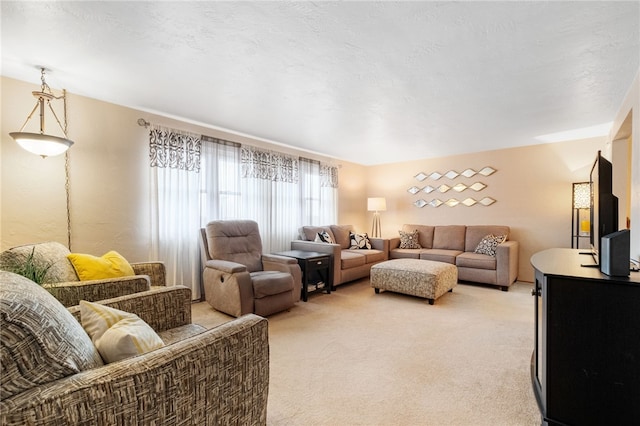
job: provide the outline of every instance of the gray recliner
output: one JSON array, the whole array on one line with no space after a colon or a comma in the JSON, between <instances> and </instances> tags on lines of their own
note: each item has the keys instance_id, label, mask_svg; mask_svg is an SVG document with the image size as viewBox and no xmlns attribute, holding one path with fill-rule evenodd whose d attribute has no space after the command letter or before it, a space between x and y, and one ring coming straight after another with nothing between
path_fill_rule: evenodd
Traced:
<instances>
[{"instance_id":1,"label":"gray recliner","mask_svg":"<svg viewBox=\"0 0 640 426\"><path fill-rule=\"evenodd\" d=\"M295 258L262 253L262 244L257 222L248 220L210 221L201 231L201 252L203 264L203 285L206 300L214 309L236 317L250 313L265 316L288 309L301 299L301 271Z\"/></svg>"}]
</instances>

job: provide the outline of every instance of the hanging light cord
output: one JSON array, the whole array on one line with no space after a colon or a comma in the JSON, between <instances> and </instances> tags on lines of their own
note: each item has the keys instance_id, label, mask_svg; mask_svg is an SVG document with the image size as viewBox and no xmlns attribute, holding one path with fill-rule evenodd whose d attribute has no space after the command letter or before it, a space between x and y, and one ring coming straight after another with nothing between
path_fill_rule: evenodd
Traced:
<instances>
[{"instance_id":1,"label":"hanging light cord","mask_svg":"<svg viewBox=\"0 0 640 426\"><path fill-rule=\"evenodd\" d=\"M67 225L67 232L68 248L71 252L71 230L70 195L70 158L69 149L65 153L65 185L66 203ZM66 95L66 91L64 88L62 97L63 101L64 126L63 130L66 136L67 132L67 110Z\"/></svg>"}]
</instances>

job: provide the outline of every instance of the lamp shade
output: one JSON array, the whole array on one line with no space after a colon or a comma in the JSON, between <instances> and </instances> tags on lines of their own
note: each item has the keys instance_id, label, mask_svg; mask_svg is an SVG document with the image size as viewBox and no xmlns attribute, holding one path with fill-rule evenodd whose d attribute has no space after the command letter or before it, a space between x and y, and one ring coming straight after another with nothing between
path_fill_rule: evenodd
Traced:
<instances>
[{"instance_id":1,"label":"lamp shade","mask_svg":"<svg viewBox=\"0 0 640 426\"><path fill-rule=\"evenodd\" d=\"M372 198L368 198L368 211L386 211L386 199L383 197L376 197Z\"/></svg>"},{"instance_id":2,"label":"lamp shade","mask_svg":"<svg viewBox=\"0 0 640 426\"><path fill-rule=\"evenodd\" d=\"M39 155L43 157L60 155L66 151L73 143L73 142L67 139L49 135L35 133L17 132L13 132L9 134L21 147L29 152Z\"/></svg>"},{"instance_id":3,"label":"lamp shade","mask_svg":"<svg viewBox=\"0 0 640 426\"><path fill-rule=\"evenodd\" d=\"M590 209L590 199L591 195L590 190L590 182L583 182L579 183L573 183L573 208L580 209Z\"/></svg>"}]
</instances>

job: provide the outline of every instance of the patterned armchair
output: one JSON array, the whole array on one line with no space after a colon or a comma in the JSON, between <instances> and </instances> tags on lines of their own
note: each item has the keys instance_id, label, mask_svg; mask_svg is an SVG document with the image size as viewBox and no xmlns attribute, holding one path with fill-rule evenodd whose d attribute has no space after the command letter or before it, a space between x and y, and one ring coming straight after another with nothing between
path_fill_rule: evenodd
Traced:
<instances>
[{"instance_id":1,"label":"patterned armchair","mask_svg":"<svg viewBox=\"0 0 640 426\"><path fill-rule=\"evenodd\" d=\"M10 265L24 262L29 256L33 255L33 262L40 267L49 267L43 281L42 286L53 295L65 306L77 306L80 300L97 301L149 290L153 286L166 286L166 276L165 267L162 262L152 262L130 263L136 275L125 277L80 281L67 255L71 253L67 247L57 242L45 242L41 243L17 246L0 253L0 269L11 270Z\"/></svg>"},{"instance_id":2,"label":"patterned armchair","mask_svg":"<svg viewBox=\"0 0 640 426\"><path fill-rule=\"evenodd\" d=\"M65 308L50 294L27 278L0 270L0 425L75 425L79 424L126 425L209 425L230 424L265 425L269 377L268 320L255 315L247 315L209 330L191 323L191 290L182 286L161 288L98 302L105 305L136 314L151 326L167 345L141 355L104 365L80 323L80 307Z\"/></svg>"}]
</instances>

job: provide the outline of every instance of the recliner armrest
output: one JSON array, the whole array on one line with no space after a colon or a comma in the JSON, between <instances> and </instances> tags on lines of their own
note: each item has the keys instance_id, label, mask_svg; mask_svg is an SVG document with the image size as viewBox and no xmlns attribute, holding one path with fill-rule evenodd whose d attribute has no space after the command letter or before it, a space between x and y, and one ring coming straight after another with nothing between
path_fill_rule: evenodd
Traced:
<instances>
[{"instance_id":1,"label":"recliner armrest","mask_svg":"<svg viewBox=\"0 0 640 426\"><path fill-rule=\"evenodd\" d=\"M262 257L263 262L270 262L288 264L298 264L296 259L291 257L273 254L263 254Z\"/></svg>"},{"instance_id":2,"label":"recliner armrest","mask_svg":"<svg viewBox=\"0 0 640 426\"><path fill-rule=\"evenodd\" d=\"M220 271L233 274L234 273L244 272L247 271L246 266L235 262L213 259L215 260L209 260L205 263L205 267L220 270Z\"/></svg>"}]
</instances>

